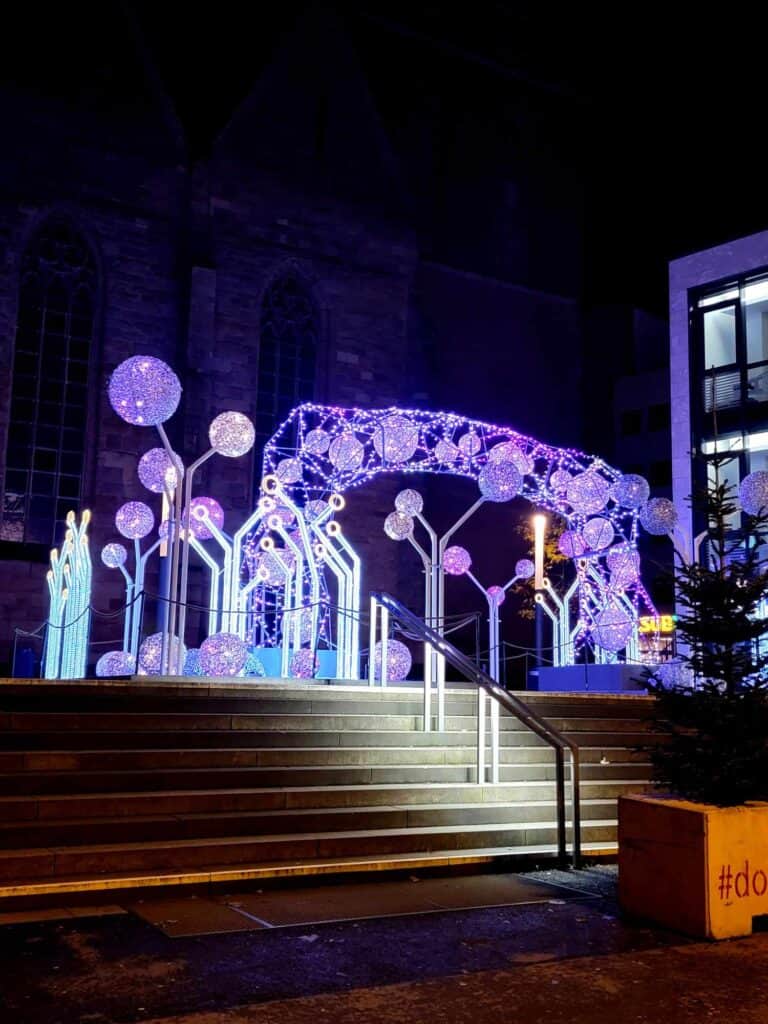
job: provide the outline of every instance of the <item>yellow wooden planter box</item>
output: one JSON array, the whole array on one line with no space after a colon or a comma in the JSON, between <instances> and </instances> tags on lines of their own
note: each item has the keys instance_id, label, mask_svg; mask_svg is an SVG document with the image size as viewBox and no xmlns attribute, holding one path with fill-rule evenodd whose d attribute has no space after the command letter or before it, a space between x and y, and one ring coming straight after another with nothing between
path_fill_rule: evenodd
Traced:
<instances>
[{"instance_id":1,"label":"yellow wooden planter box","mask_svg":"<svg viewBox=\"0 0 768 1024\"><path fill-rule=\"evenodd\" d=\"M619 799L619 900L623 911L652 920L693 936L720 939L751 934L754 916L768 914L768 803L754 803L728 808L645 795L633 795Z\"/></svg>"}]
</instances>

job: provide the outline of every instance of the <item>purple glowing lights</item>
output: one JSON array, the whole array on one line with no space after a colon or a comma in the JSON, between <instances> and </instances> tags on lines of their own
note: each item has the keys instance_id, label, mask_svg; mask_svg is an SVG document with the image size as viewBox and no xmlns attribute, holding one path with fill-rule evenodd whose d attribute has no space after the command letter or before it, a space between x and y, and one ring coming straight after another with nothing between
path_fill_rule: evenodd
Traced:
<instances>
[{"instance_id":1,"label":"purple glowing lights","mask_svg":"<svg viewBox=\"0 0 768 1024\"><path fill-rule=\"evenodd\" d=\"M244 641L238 635L228 632L221 632L210 635L200 646L200 663L205 674L210 677L235 676L244 668L248 654L248 649Z\"/></svg>"},{"instance_id":2,"label":"purple glowing lights","mask_svg":"<svg viewBox=\"0 0 768 1024\"><path fill-rule=\"evenodd\" d=\"M450 575L457 576L465 574L471 567L472 561L469 552L461 546L456 545L447 548L444 553L443 558L443 570Z\"/></svg>"},{"instance_id":3,"label":"purple glowing lights","mask_svg":"<svg viewBox=\"0 0 768 1024\"><path fill-rule=\"evenodd\" d=\"M154 516L151 509L145 503L134 501L123 504L118 510L115 516L115 524L118 531L126 538L136 540L144 538L152 531L154 524Z\"/></svg>"},{"instance_id":4,"label":"purple glowing lights","mask_svg":"<svg viewBox=\"0 0 768 1024\"><path fill-rule=\"evenodd\" d=\"M147 489L154 493L160 494L166 491L173 492L178 482L178 472L165 449L161 447L156 447L147 451L140 459L138 465L138 475L141 482Z\"/></svg>"},{"instance_id":5,"label":"purple glowing lights","mask_svg":"<svg viewBox=\"0 0 768 1024\"><path fill-rule=\"evenodd\" d=\"M189 514L189 528L192 535L198 540L204 540L211 539L215 535L209 527L208 520L219 531L223 528L224 514L222 507L213 497L199 496L192 499L190 509L184 511L182 523L186 523L187 514Z\"/></svg>"},{"instance_id":6,"label":"purple glowing lights","mask_svg":"<svg viewBox=\"0 0 768 1024\"><path fill-rule=\"evenodd\" d=\"M487 462L480 472L478 480L478 485L481 493L486 500L500 503L508 501L515 497L522 489L523 480L520 472L511 461Z\"/></svg>"},{"instance_id":7,"label":"purple glowing lights","mask_svg":"<svg viewBox=\"0 0 768 1024\"><path fill-rule=\"evenodd\" d=\"M295 678L304 679L314 678L319 668L319 660L314 651L307 649L300 649L295 652L292 657L290 663L290 675Z\"/></svg>"},{"instance_id":8,"label":"purple glowing lights","mask_svg":"<svg viewBox=\"0 0 768 1024\"><path fill-rule=\"evenodd\" d=\"M519 559L515 565L515 575L521 579L529 579L535 575L535 566L533 561L529 559Z\"/></svg>"},{"instance_id":9,"label":"purple glowing lights","mask_svg":"<svg viewBox=\"0 0 768 1024\"><path fill-rule=\"evenodd\" d=\"M118 568L126 563L127 557L127 550L122 544L115 542L110 542L103 547L101 553L101 559L104 565L110 568Z\"/></svg>"},{"instance_id":10,"label":"purple glowing lights","mask_svg":"<svg viewBox=\"0 0 768 1024\"><path fill-rule=\"evenodd\" d=\"M178 407L182 389L176 374L165 362L152 356L138 355L125 360L114 371L109 382L108 391L110 403L117 414L128 423L141 426L157 426L171 417Z\"/></svg>"},{"instance_id":11,"label":"purple glowing lights","mask_svg":"<svg viewBox=\"0 0 768 1024\"><path fill-rule=\"evenodd\" d=\"M240 457L248 452L253 446L255 439L255 432L254 427L250 419L242 413L234 411L228 411L220 414L214 418L209 427L209 439L211 446L218 454L230 458Z\"/></svg>"},{"instance_id":12,"label":"purple glowing lights","mask_svg":"<svg viewBox=\"0 0 768 1024\"><path fill-rule=\"evenodd\" d=\"M384 523L384 530L386 534L390 539L400 541L407 539L413 533L414 525L413 518L409 515L400 511L394 511L387 516Z\"/></svg>"},{"instance_id":13,"label":"purple glowing lights","mask_svg":"<svg viewBox=\"0 0 768 1024\"><path fill-rule=\"evenodd\" d=\"M390 638L387 643L387 679L392 682L398 682L406 679L411 668L412 662L412 657L408 648L401 642ZM374 662L375 679L381 680L382 658L382 643L378 641L375 647Z\"/></svg>"},{"instance_id":14,"label":"purple glowing lights","mask_svg":"<svg viewBox=\"0 0 768 1024\"><path fill-rule=\"evenodd\" d=\"M397 414L391 414L382 418L372 435L373 445L376 452L383 461L391 463L402 463L408 461L414 454L418 445L419 437L418 427L407 417Z\"/></svg>"},{"instance_id":15,"label":"purple glowing lights","mask_svg":"<svg viewBox=\"0 0 768 1024\"><path fill-rule=\"evenodd\" d=\"M100 678L133 675L136 670L136 658L128 651L110 651L102 655L98 660L95 667L96 676Z\"/></svg>"}]
</instances>

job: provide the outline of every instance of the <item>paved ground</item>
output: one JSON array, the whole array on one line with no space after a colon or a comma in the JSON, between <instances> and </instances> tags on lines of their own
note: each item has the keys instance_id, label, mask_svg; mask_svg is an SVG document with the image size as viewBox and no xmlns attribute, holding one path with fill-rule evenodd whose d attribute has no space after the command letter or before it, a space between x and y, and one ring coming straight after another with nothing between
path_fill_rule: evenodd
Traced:
<instances>
[{"instance_id":1,"label":"paved ground","mask_svg":"<svg viewBox=\"0 0 768 1024\"><path fill-rule=\"evenodd\" d=\"M541 872L525 876L530 881L563 883L584 893L539 893L546 902L428 914L173 938L133 913L0 926L0 1021L18 1024L94 1024L172 1019L187 1024L315 1024L323 1020L367 1024L515 1021L521 1024L626 1024L630 1022L767 1024L768 1020L768 934L720 944L693 943L671 933L621 921L614 903L615 871L603 868L576 873Z\"/></svg>"}]
</instances>

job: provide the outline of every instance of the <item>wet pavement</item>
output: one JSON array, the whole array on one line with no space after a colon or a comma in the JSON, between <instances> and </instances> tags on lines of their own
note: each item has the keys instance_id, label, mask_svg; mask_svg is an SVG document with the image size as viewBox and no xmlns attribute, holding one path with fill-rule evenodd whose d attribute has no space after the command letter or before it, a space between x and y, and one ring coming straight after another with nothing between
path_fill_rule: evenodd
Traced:
<instances>
[{"instance_id":1,"label":"wet pavement","mask_svg":"<svg viewBox=\"0 0 768 1024\"><path fill-rule=\"evenodd\" d=\"M615 905L615 869L595 868L577 872L529 872L517 885L512 875L505 891L542 900L501 906L423 913L272 927L255 922L246 930L171 937L179 908L148 899L139 914L113 907L111 914L11 924L0 926L0 1020L23 1024L93 1024L173 1019L191 1024L342 1021L358 1024L415 1021L505 1021L585 1024L663 1021L667 1024L691 1021L768 1022L768 935L718 944L694 943L674 933L621 920ZM217 897L220 914L202 908L210 925L226 929L232 920L227 911L246 911L262 895L261 907L283 902L272 893L250 892ZM317 896L298 894L315 909L328 907L330 886ZM432 903L435 897L434 878L410 881L414 895L422 884ZM462 886L462 892L491 892L486 882Z\"/></svg>"}]
</instances>

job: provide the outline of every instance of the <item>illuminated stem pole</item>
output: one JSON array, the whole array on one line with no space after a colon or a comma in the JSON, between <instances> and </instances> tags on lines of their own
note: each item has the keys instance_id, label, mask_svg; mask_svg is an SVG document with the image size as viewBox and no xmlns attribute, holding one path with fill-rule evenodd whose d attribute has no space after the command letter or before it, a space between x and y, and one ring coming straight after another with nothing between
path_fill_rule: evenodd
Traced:
<instances>
[{"instance_id":1,"label":"illuminated stem pole","mask_svg":"<svg viewBox=\"0 0 768 1024\"><path fill-rule=\"evenodd\" d=\"M179 565L181 534L180 524L181 514L180 505L184 472L184 467L180 459L172 449L162 423L158 423L157 428L167 455L177 474L176 486L174 490L171 568L169 580L169 602L167 630L163 630L160 675L170 674L171 668L177 667L170 665L177 660L172 654L173 648L170 638L174 636L176 631ZM178 645L176 653L181 656L181 645Z\"/></svg>"},{"instance_id":2,"label":"illuminated stem pole","mask_svg":"<svg viewBox=\"0 0 768 1024\"><path fill-rule=\"evenodd\" d=\"M430 643L424 642L424 651L423 730L430 731L431 727L431 705L432 667L433 652ZM433 564L426 552L410 533L407 539L420 556L424 567L425 577L425 620L431 629L432 609L432 572Z\"/></svg>"},{"instance_id":3,"label":"illuminated stem pole","mask_svg":"<svg viewBox=\"0 0 768 1024\"><path fill-rule=\"evenodd\" d=\"M183 528L183 538L184 542L181 561L181 580L179 596L180 605L179 609L178 632L180 643L178 649L178 658L181 659L185 636L187 612L187 599L190 544L190 528L189 519L191 512L192 486L194 475L198 468L206 462L215 452L215 448L211 448L191 465L187 471L184 483ZM177 665L175 674L180 674L181 666Z\"/></svg>"},{"instance_id":4,"label":"illuminated stem pole","mask_svg":"<svg viewBox=\"0 0 768 1024\"><path fill-rule=\"evenodd\" d=\"M133 607L133 601L134 581L124 566L121 563L118 567L124 577L126 585L126 603L123 636L123 650L127 652L130 648L131 625L134 608Z\"/></svg>"},{"instance_id":5,"label":"illuminated stem pole","mask_svg":"<svg viewBox=\"0 0 768 1024\"><path fill-rule=\"evenodd\" d=\"M348 640L348 679L359 678L359 615L361 595L361 565L359 557L343 534L341 527L338 523L332 522L327 525L326 530L329 535L337 540L352 562L351 585L351 594L348 602L349 616L347 636Z\"/></svg>"}]
</instances>

